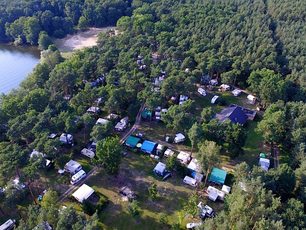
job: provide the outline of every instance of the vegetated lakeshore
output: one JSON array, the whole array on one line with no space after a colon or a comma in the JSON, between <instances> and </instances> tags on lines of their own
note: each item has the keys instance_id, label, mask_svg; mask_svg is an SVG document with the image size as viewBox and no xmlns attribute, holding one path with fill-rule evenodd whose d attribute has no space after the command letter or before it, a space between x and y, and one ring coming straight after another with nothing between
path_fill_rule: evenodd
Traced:
<instances>
[{"instance_id":1,"label":"vegetated lakeshore","mask_svg":"<svg viewBox=\"0 0 306 230\"><path fill-rule=\"evenodd\" d=\"M37 47L33 46L17 46L5 44L0 44L0 61L1 65L0 72L0 93L8 94L13 88L15 89L19 88L19 85L33 69L35 65L39 63L40 55L40 51ZM85 31L77 31L77 33L68 35L62 39L53 39L54 42L58 47L61 52L72 52L76 50L84 48L93 46L97 44L97 37L98 33L103 32L109 29L113 29L116 27L106 27L102 28L90 28Z\"/></svg>"}]
</instances>

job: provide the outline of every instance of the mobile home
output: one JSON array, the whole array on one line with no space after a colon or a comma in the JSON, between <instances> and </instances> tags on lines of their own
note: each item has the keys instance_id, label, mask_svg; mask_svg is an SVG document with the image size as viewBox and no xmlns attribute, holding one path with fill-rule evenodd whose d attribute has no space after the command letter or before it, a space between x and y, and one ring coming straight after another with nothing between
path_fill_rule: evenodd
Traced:
<instances>
[{"instance_id":1,"label":"mobile home","mask_svg":"<svg viewBox=\"0 0 306 230\"><path fill-rule=\"evenodd\" d=\"M73 185L80 181L84 178L86 177L86 172L84 170L80 170L80 171L73 175L71 179L70 183Z\"/></svg>"}]
</instances>

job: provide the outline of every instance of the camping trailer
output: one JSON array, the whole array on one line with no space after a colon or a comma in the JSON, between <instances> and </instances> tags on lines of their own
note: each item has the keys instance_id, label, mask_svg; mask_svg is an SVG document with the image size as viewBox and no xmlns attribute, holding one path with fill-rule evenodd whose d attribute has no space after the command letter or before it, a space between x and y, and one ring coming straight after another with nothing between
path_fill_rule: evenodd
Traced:
<instances>
[{"instance_id":1,"label":"camping trailer","mask_svg":"<svg viewBox=\"0 0 306 230\"><path fill-rule=\"evenodd\" d=\"M62 133L64 134L61 134L60 138L60 142L62 142L64 144L72 144L73 142L73 136L70 134Z\"/></svg>"},{"instance_id":2,"label":"camping trailer","mask_svg":"<svg viewBox=\"0 0 306 230\"><path fill-rule=\"evenodd\" d=\"M190 154L187 153L183 151L182 151L178 154L177 159L183 164L187 164L189 163L191 159Z\"/></svg>"},{"instance_id":3,"label":"camping trailer","mask_svg":"<svg viewBox=\"0 0 306 230\"><path fill-rule=\"evenodd\" d=\"M80 165L78 162L77 162L73 160L70 160L69 163L68 161L64 167L65 170L70 173L74 175L75 174L82 169L81 163Z\"/></svg>"},{"instance_id":4,"label":"camping trailer","mask_svg":"<svg viewBox=\"0 0 306 230\"><path fill-rule=\"evenodd\" d=\"M80 153L85 156L90 157L88 158L93 158L95 155L96 154L92 151L86 148L83 148Z\"/></svg>"},{"instance_id":5,"label":"camping trailer","mask_svg":"<svg viewBox=\"0 0 306 230\"><path fill-rule=\"evenodd\" d=\"M179 134L175 134L174 142L177 143L179 143L185 141L185 136L181 133L177 133Z\"/></svg>"},{"instance_id":6,"label":"camping trailer","mask_svg":"<svg viewBox=\"0 0 306 230\"><path fill-rule=\"evenodd\" d=\"M160 176L164 176L164 175L166 171L166 164L162 163L163 162L158 162L158 163L154 169L153 170L154 173L160 175Z\"/></svg>"},{"instance_id":7,"label":"camping trailer","mask_svg":"<svg viewBox=\"0 0 306 230\"><path fill-rule=\"evenodd\" d=\"M268 171L270 166L270 160L266 158L259 158L259 162L258 165L266 171Z\"/></svg>"},{"instance_id":8,"label":"camping trailer","mask_svg":"<svg viewBox=\"0 0 306 230\"><path fill-rule=\"evenodd\" d=\"M80 170L80 171L73 175L70 181L71 184L73 185L80 181L84 178L86 177L86 172L84 170Z\"/></svg>"},{"instance_id":9,"label":"camping trailer","mask_svg":"<svg viewBox=\"0 0 306 230\"><path fill-rule=\"evenodd\" d=\"M94 190L92 188L85 184L83 184L79 189L75 191L72 195L75 199L81 203L83 203L83 201L89 198L94 192Z\"/></svg>"},{"instance_id":10,"label":"camping trailer","mask_svg":"<svg viewBox=\"0 0 306 230\"><path fill-rule=\"evenodd\" d=\"M215 103L219 97L220 96L215 95L211 100L211 104L215 104Z\"/></svg>"},{"instance_id":11,"label":"camping trailer","mask_svg":"<svg viewBox=\"0 0 306 230\"><path fill-rule=\"evenodd\" d=\"M172 150L168 148L164 153L164 156L166 157L170 157L174 154L174 150L173 152Z\"/></svg>"}]
</instances>

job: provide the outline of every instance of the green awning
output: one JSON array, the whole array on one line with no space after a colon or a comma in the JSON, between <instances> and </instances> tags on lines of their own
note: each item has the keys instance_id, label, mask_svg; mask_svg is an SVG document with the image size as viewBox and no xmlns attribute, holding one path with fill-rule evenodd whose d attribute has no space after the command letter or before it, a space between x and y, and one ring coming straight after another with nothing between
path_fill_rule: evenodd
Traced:
<instances>
[{"instance_id":1,"label":"green awning","mask_svg":"<svg viewBox=\"0 0 306 230\"><path fill-rule=\"evenodd\" d=\"M138 143L140 140L139 138L131 136L129 136L126 141L125 144L130 147L135 147Z\"/></svg>"},{"instance_id":2,"label":"green awning","mask_svg":"<svg viewBox=\"0 0 306 230\"><path fill-rule=\"evenodd\" d=\"M227 173L227 171L221 169L215 168L214 167L211 173L209 181L219 184L223 185L225 181Z\"/></svg>"}]
</instances>

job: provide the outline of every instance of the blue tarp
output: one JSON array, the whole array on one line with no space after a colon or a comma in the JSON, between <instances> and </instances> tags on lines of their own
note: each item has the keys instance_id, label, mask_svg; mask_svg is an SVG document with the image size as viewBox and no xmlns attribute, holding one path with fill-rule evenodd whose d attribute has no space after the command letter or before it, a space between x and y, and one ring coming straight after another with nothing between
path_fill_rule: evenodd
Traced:
<instances>
[{"instance_id":1,"label":"blue tarp","mask_svg":"<svg viewBox=\"0 0 306 230\"><path fill-rule=\"evenodd\" d=\"M147 153L152 154L155 149L155 148L157 144L153 142L149 141L144 141L141 147L141 150Z\"/></svg>"}]
</instances>

